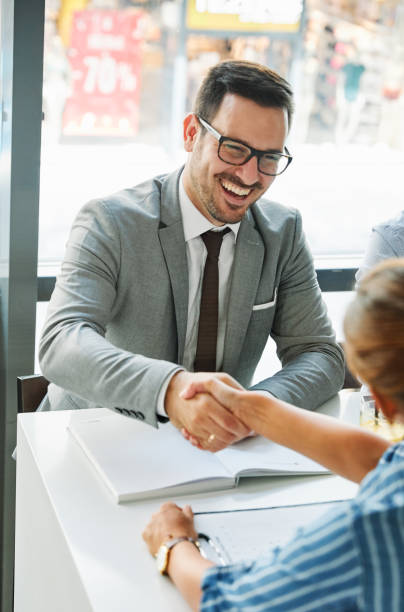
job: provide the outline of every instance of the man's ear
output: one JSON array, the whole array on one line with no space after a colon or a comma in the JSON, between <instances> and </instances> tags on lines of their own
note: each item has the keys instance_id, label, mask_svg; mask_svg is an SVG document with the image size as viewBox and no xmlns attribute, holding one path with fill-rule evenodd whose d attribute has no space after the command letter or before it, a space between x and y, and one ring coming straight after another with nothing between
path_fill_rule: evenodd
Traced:
<instances>
[{"instance_id":1,"label":"man's ear","mask_svg":"<svg viewBox=\"0 0 404 612\"><path fill-rule=\"evenodd\" d=\"M193 150L197 135L199 131L200 127L199 121L194 113L189 113L185 118L183 124L183 129L184 147L187 152L192 152Z\"/></svg>"},{"instance_id":2,"label":"man's ear","mask_svg":"<svg viewBox=\"0 0 404 612\"><path fill-rule=\"evenodd\" d=\"M372 388L370 388L372 394L375 400L376 406L382 412L389 422L394 422L397 412L397 407L392 399L379 393Z\"/></svg>"}]
</instances>

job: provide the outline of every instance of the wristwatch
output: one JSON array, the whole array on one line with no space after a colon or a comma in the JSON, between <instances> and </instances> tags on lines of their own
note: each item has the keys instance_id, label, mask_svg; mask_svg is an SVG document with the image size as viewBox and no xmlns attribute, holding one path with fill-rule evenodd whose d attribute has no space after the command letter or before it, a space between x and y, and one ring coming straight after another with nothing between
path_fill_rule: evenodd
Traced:
<instances>
[{"instance_id":1,"label":"wristwatch","mask_svg":"<svg viewBox=\"0 0 404 612\"><path fill-rule=\"evenodd\" d=\"M172 550L174 546L184 541L188 541L194 544L199 551L200 549L200 544L198 540L191 537L182 536L177 538L171 539L163 543L159 548L155 556L156 558L157 567L160 573L164 575L167 574L167 569L171 550Z\"/></svg>"}]
</instances>

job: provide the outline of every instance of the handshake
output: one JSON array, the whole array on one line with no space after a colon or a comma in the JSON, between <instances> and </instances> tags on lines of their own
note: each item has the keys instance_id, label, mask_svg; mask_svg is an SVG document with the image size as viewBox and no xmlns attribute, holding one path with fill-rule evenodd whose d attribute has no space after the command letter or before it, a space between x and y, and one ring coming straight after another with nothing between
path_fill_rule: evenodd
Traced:
<instances>
[{"instance_id":1,"label":"handshake","mask_svg":"<svg viewBox=\"0 0 404 612\"><path fill-rule=\"evenodd\" d=\"M165 406L166 412L172 424L178 428L189 442L198 448L215 452L219 451L251 434L251 428L249 424L258 398L262 398L262 394L247 391L228 374L219 372L211 373L194 373L182 371L174 375L168 387L165 399Z\"/></svg>"}]
</instances>

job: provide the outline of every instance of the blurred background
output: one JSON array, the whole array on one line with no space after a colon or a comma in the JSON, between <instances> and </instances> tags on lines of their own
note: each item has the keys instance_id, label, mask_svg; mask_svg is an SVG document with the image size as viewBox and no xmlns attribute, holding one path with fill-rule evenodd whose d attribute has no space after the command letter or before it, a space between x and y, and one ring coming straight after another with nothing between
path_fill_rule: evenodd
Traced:
<instances>
[{"instance_id":1,"label":"blurred background","mask_svg":"<svg viewBox=\"0 0 404 612\"><path fill-rule=\"evenodd\" d=\"M301 210L306 233L318 267L348 267L358 265L372 225L397 213L402 207L401 178L404 168L404 1L396 0L208 0L47 0L45 30L39 260L41 266L59 266L70 226L77 211L89 198L101 196L177 167L185 158L181 142L181 124L184 114L191 109L197 88L208 68L223 58L250 59L267 65L291 81L296 97L296 114L287 145L295 157L288 171L276 180L267 196Z\"/></svg>"},{"instance_id":2,"label":"blurred background","mask_svg":"<svg viewBox=\"0 0 404 612\"><path fill-rule=\"evenodd\" d=\"M57 275L72 221L80 207L91 198L102 196L178 167L186 159L181 142L183 116L191 109L198 86L210 66L227 57L262 62L290 80L296 96L296 113L287 144L294 157L291 167L273 183L267 196L300 210L317 269L340 270L359 266L373 225L398 213L403 207L401 180L404 170L404 0L168 0L46 0L39 247L39 276ZM343 340L342 319L351 291L335 291L323 294L339 340ZM256 373L257 378L280 365L269 346ZM46 302L37 302L37 343L46 313Z\"/></svg>"}]
</instances>

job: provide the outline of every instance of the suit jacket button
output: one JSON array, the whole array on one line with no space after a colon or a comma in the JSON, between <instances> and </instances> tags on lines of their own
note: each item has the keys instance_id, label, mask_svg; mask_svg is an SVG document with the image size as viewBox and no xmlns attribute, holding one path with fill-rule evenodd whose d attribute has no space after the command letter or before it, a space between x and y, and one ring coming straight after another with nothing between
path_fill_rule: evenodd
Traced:
<instances>
[{"instance_id":1,"label":"suit jacket button","mask_svg":"<svg viewBox=\"0 0 404 612\"><path fill-rule=\"evenodd\" d=\"M120 414L124 416L131 417L132 415L132 411L128 409L124 408L120 408L116 407L115 410L117 410Z\"/></svg>"}]
</instances>

